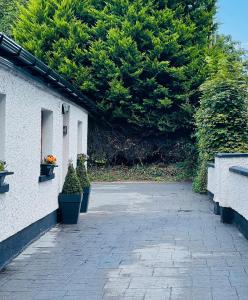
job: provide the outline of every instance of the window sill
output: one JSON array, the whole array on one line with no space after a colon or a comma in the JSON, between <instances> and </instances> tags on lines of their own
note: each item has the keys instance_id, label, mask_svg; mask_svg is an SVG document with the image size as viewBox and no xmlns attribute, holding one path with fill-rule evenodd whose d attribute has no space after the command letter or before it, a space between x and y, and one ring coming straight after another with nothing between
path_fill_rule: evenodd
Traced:
<instances>
[{"instance_id":1,"label":"window sill","mask_svg":"<svg viewBox=\"0 0 248 300\"><path fill-rule=\"evenodd\" d=\"M40 183L43 182L49 181L54 179L55 178L55 174L53 174L49 176L43 175L39 176L39 181Z\"/></svg>"}]
</instances>

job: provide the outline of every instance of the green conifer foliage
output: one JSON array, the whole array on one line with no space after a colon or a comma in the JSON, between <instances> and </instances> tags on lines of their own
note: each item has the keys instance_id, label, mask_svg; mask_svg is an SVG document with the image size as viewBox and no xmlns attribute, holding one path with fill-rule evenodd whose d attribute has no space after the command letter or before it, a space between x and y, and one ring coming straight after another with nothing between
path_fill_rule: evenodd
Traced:
<instances>
[{"instance_id":1,"label":"green conifer foliage","mask_svg":"<svg viewBox=\"0 0 248 300\"><path fill-rule=\"evenodd\" d=\"M63 194L81 194L82 192L82 188L80 182L78 178L75 170L72 163L70 162L68 167L68 171L66 176L62 191Z\"/></svg>"},{"instance_id":2,"label":"green conifer foliage","mask_svg":"<svg viewBox=\"0 0 248 300\"><path fill-rule=\"evenodd\" d=\"M210 36L214 29L213 20L215 9L216 0L117 0L102 1L98 0L29 0L27 6L22 10L14 30L14 35L17 41L68 79L80 87L83 92L94 100L110 121L115 122L125 128L128 124L129 129L141 134L168 133L180 132L181 135L191 131L193 126L192 117L198 101L198 87L204 80L206 75L204 69L205 62L204 57L210 41Z\"/></svg>"},{"instance_id":3,"label":"green conifer foliage","mask_svg":"<svg viewBox=\"0 0 248 300\"><path fill-rule=\"evenodd\" d=\"M80 155L78 159L78 165L76 169L76 172L80 182L83 189L90 187L90 182L85 165L86 160L85 156L81 155Z\"/></svg>"},{"instance_id":4,"label":"green conifer foliage","mask_svg":"<svg viewBox=\"0 0 248 300\"><path fill-rule=\"evenodd\" d=\"M19 5L23 4L27 1L25 0L0 0L0 32L2 32L10 36L12 35L12 25L16 22L19 10Z\"/></svg>"}]
</instances>

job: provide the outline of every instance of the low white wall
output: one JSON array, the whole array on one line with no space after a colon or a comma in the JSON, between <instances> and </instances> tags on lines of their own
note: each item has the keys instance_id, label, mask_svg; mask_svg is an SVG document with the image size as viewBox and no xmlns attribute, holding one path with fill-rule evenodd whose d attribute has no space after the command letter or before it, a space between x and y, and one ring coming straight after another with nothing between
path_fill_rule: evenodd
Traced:
<instances>
[{"instance_id":1,"label":"low white wall","mask_svg":"<svg viewBox=\"0 0 248 300\"><path fill-rule=\"evenodd\" d=\"M233 173L230 174L228 182L229 184L229 192L227 196L228 198L227 202L228 200L229 207L230 207L236 211L246 219L248 220L248 177L239 174Z\"/></svg>"},{"instance_id":2,"label":"low white wall","mask_svg":"<svg viewBox=\"0 0 248 300\"><path fill-rule=\"evenodd\" d=\"M214 194L214 201L219 203L220 207L229 207L233 209L247 219L248 219L248 181L248 177L238 174L231 172L230 168L235 166L239 167L248 168L248 154L234 154L236 153L227 155L223 154L218 154L215 158L215 168L208 167L208 190Z\"/></svg>"},{"instance_id":3,"label":"low white wall","mask_svg":"<svg viewBox=\"0 0 248 300\"><path fill-rule=\"evenodd\" d=\"M31 224L44 217L54 211L58 208L58 195L62 188L63 182L63 164L68 162L63 162L63 125L62 104L66 103L70 105L69 119L69 139L68 158L72 159L75 166L77 155L78 133L78 121L81 121L83 126L82 137L82 152L87 154L87 139L88 115L85 110L64 98L44 85L8 67L0 65L0 93L2 101L5 101L5 128L1 132L5 145L0 145L1 149L4 149L4 153L0 159L6 159L9 171L13 171L15 174L6 178L6 182L10 183L10 191L5 194L0 194L0 241L4 240ZM55 169L56 176L54 180L38 183L40 172L41 148L41 109L49 110L53 112L53 141L51 146L52 152L57 158L57 163L59 167Z\"/></svg>"},{"instance_id":4,"label":"low white wall","mask_svg":"<svg viewBox=\"0 0 248 300\"><path fill-rule=\"evenodd\" d=\"M208 191L210 192L214 195L215 194L216 186L215 171L215 167L214 167L210 166L212 167L208 167Z\"/></svg>"}]
</instances>

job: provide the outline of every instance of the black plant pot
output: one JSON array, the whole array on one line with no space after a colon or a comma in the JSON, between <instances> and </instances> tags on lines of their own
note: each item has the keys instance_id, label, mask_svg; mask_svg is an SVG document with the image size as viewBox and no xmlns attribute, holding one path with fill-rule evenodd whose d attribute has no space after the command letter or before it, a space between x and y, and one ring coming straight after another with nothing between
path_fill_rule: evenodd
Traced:
<instances>
[{"instance_id":1,"label":"black plant pot","mask_svg":"<svg viewBox=\"0 0 248 300\"><path fill-rule=\"evenodd\" d=\"M62 192L59 196L59 206L61 214L61 222L64 224L77 224L80 211L82 196L81 194L62 194Z\"/></svg>"},{"instance_id":2,"label":"black plant pot","mask_svg":"<svg viewBox=\"0 0 248 300\"><path fill-rule=\"evenodd\" d=\"M7 177L8 172L6 171L1 171L0 174L0 186L3 186L6 175Z\"/></svg>"},{"instance_id":3,"label":"black plant pot","mask_svg":"<svg viewBox=\"0 0 248 300\"><path fill-rule=\"evenodd\" d=\"M57 165L47 164L41 164L40 167L41 175L48 176L52 176L54 171L54 168L58 166Z\"/></svg>"},{"instance_id":4,"label":"black plant pot","mask_svg":"<svg viewBox=\"0 0 248 300\"><path fill-rule=\"evenodd\" d=\"M88 209L89 198L90 196L91 188L89 187L85 188L84 187L83 192L81 205L80 212L82 213L86 213Z\"/></svg>"},{"instance_id":5,"label":"black plant pot","mask_svg":"<svg viewBox=\"0 0 248 300\"><path fill-rule=\"evenodd\" d=\"M0 187L4 185L5 177L9 175L13 175L14 173L15 172L4 171L0 171Z\"/></svg>"},{"instance_id":6,"label":"black plant pot","mask_svg":"<svg viewBox=\"0 0 248 300\"><path fill-rule=\"evenodd\" d=\"M13 175L15 173L11 172L5 171L0 171L0 193L5 193L9 191L9 185L4 183L5 179L5 177L9 175Z\"/></svg>"}]
</instances>

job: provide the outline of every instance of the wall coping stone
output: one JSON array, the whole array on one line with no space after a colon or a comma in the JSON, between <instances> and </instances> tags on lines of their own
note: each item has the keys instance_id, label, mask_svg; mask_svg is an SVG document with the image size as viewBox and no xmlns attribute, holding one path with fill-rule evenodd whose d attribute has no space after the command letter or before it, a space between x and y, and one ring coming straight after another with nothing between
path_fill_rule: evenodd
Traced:
<instances>
[{"instance_id":1,"label":"wall coping stone","mask_svg":"<svg viewBox=\"0 0 248 300\"><path fill-rule=\"evenodd\" d=\"M248 153L219 153L215 155L217 156L215 157L222 158L235 158L248 157Z\"/></svg>"},{"instance_id":2,"label":"wall coping stone","mask_svg":"<svg viewBox=\"0 0 248 300\"><path fill-rule=\"evenodd\" d=\"M208 162L207 165L208 167L215 168L215 163L213 162Z\"/></svg>"},{"instance_id":3,"label":"wall coping stone","mask_svg":"<svg viewBox=\"0 0 248 300\"><path fill-rule=\"evenodd\" d=\"M248 177L248 168L241 167L237 166L232 166L234 167L230 167L229 170L231 172L244 176Z\"/></svg>"}]
</instances>

